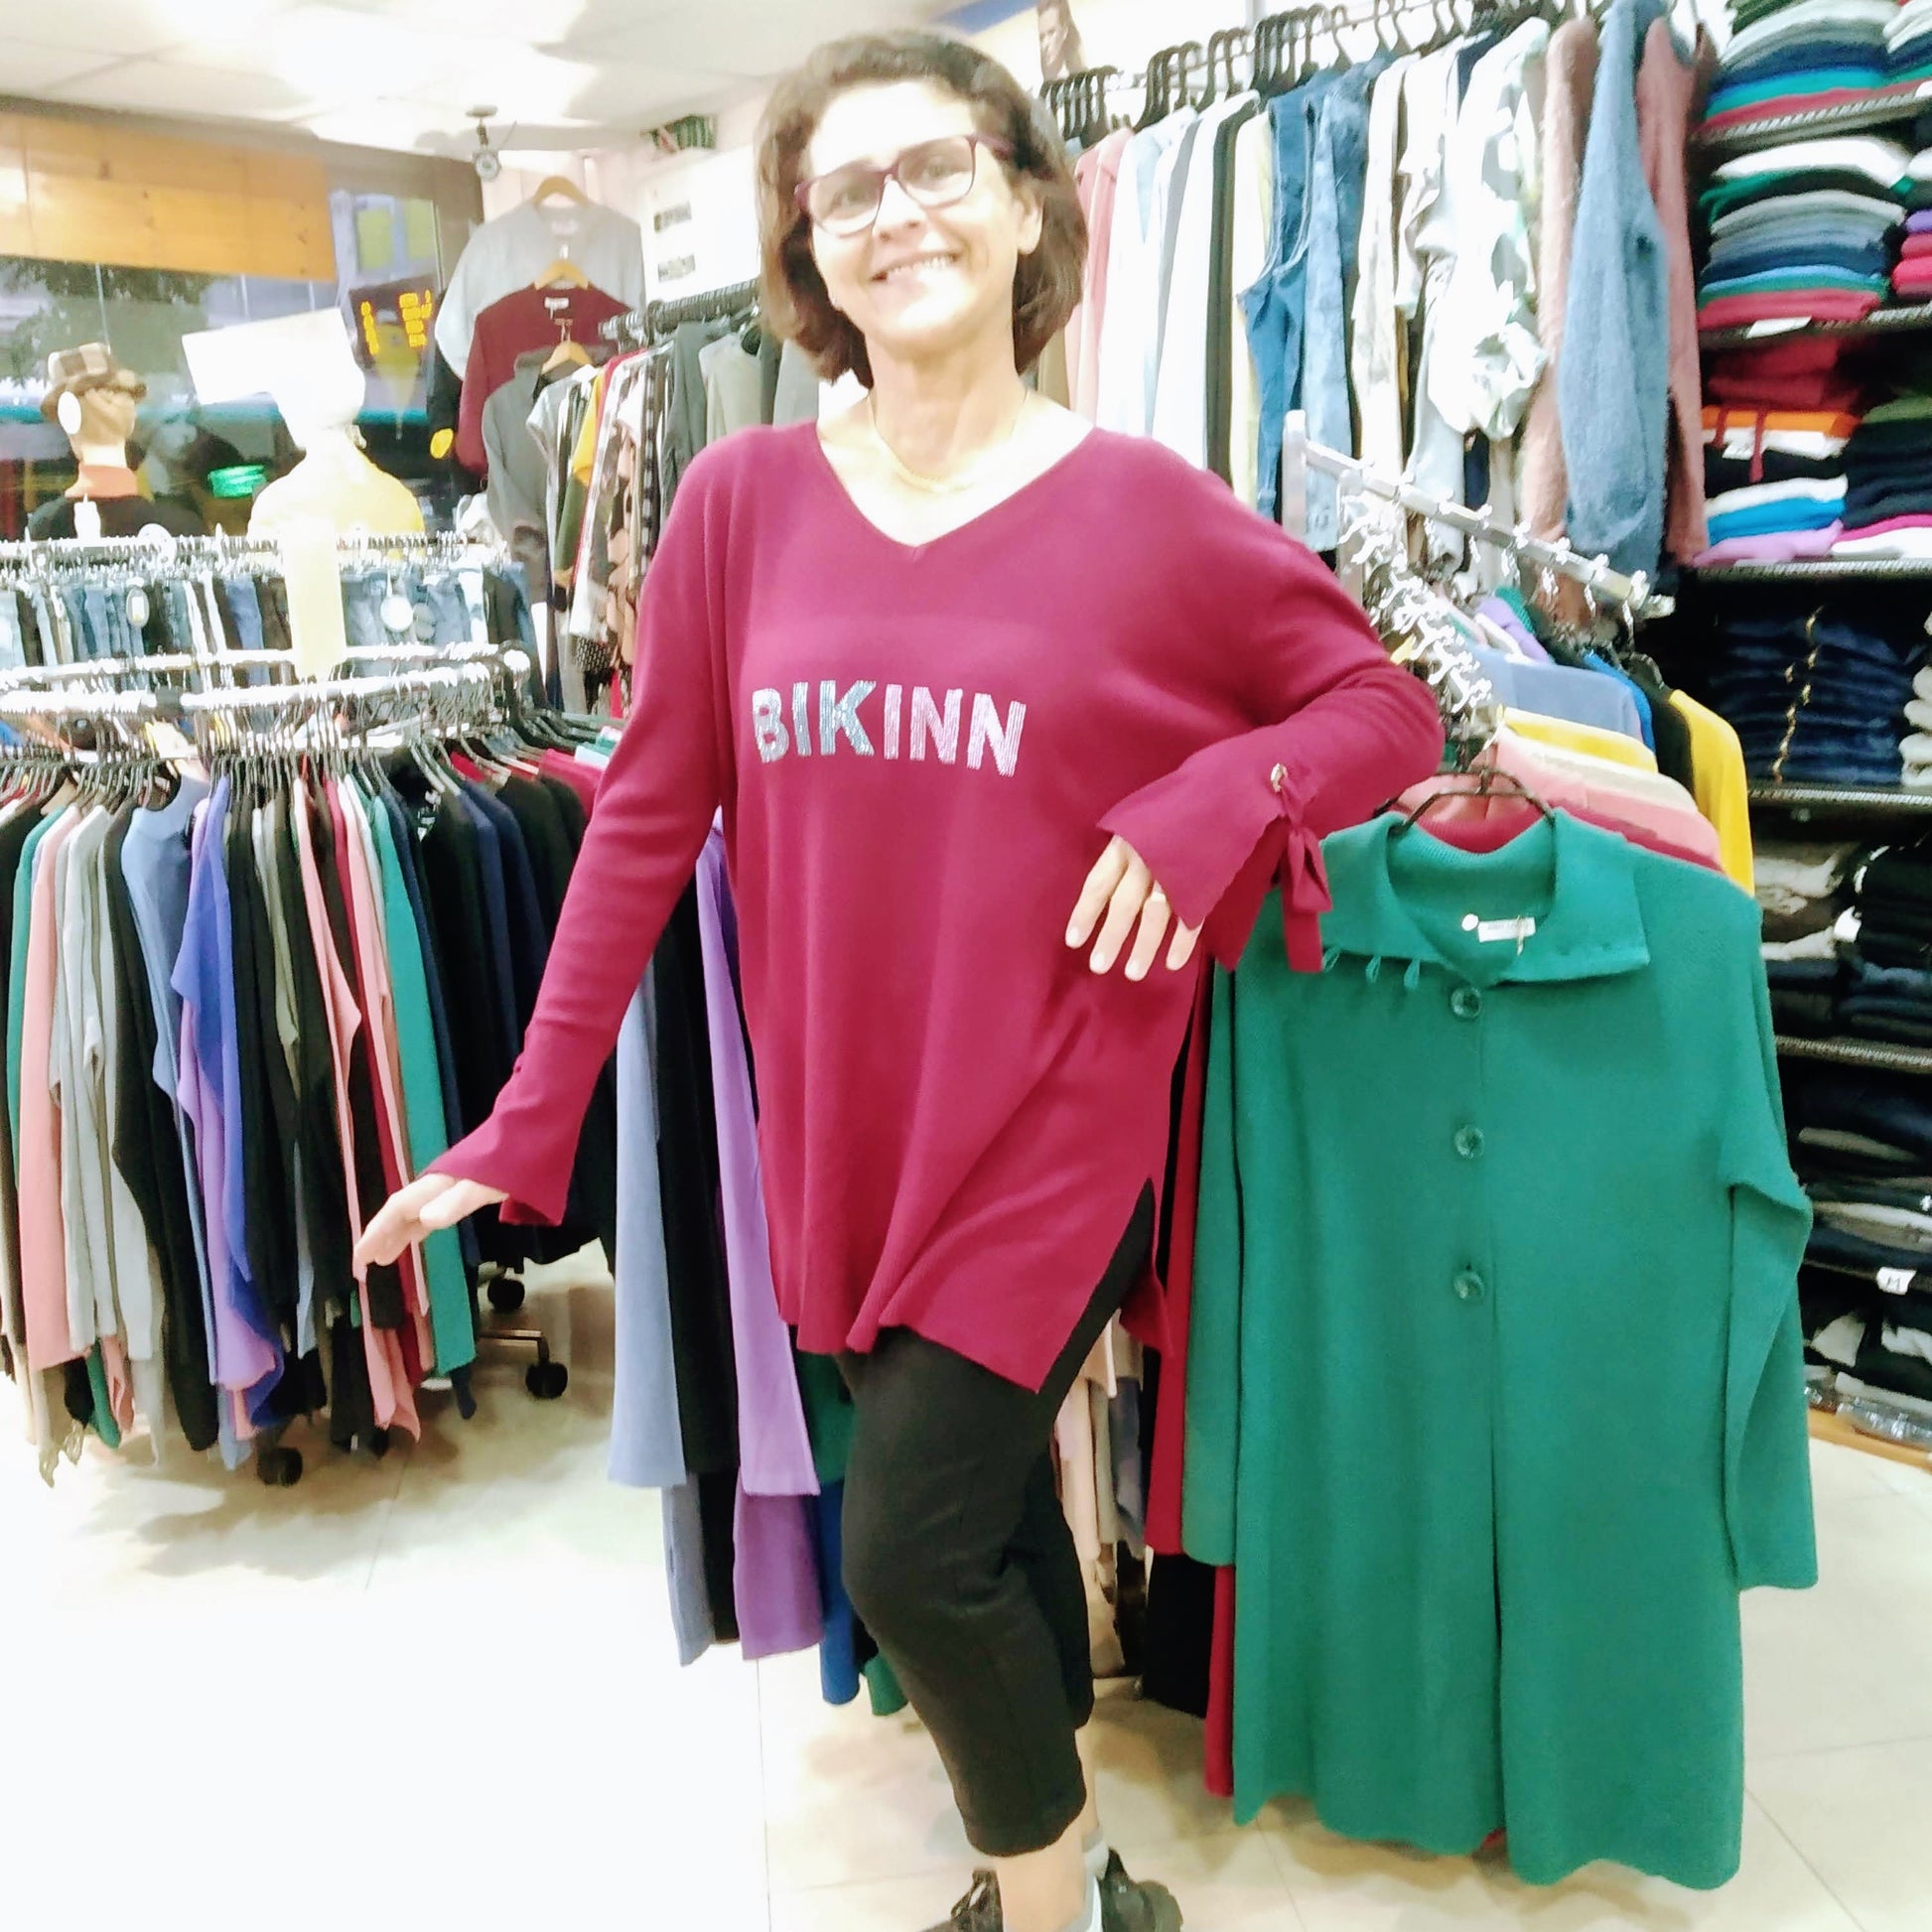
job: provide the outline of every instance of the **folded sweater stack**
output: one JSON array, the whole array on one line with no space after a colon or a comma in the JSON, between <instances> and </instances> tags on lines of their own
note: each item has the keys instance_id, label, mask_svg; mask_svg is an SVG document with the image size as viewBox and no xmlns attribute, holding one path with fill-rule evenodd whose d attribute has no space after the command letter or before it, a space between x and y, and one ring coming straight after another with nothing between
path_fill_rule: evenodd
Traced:
<instances>
[{"instance_id":1,"label":"folded sweater stack","mask_svg":"<svg viewBox=\"0 0 1932 1932\"><path fill-rule=\"evenodd\" d=\"M1776 0L1773 5L1736 8L1736 30L1726 48L1709 105L1709 120L1722 126L1833 104L1873 91L1887 84L1890 74L1887 36L1901 10L1893 0Z\"/></svg>"},{"instance_id":2,"label":"folded sweater stack","mask_svg":"<svg viewBox=\"0 0 1932 1932\"><path fill-rule=\"evenodd\" d=\"M1848 558L1932 558L1932 396L1910 395L1895 398L1868 411L1849 441L1844 457L1846 483L1842 514L1843 532L1833 545L1833 556Z\"/></svg>"},{"instance_id":3,"label":"folded sweater stack","mask_svg":"<svg viewBox=\"0 0 1932 1932\"><path fill-rule=\"evenodd\" d=\"M1932 0L1906 0L1906 4L1896 7L1883 31L1887 84L1898 85L1913 83L1932 76Z\"/></svg>"},{"instance_id":4,"label":"folded sweater stack","mask_svg":"<svg viewBox=\"0 0 1932 1932\"><path fill-rule=\"evenodd\" d=\"M1897 142L1867 134L1796 140L1722 163L1699 200L1711 240L1698 291L1700 329L1713 331L1777 320L1859 320L1878 306L1888 293L1897 232L1905 222L1914 183L1912 154Z\"/></svg>"},{"instance_id":5,"label":"folded sweater stack","mask_svg":"<svg viewBox=\"0 0 1932 1932\"><path fill-rule=\"evenodd\" d=\"M1831 411L1748 410L1713 404L1704 410L1705 479L1713 544L1696 560L1702 568L1748 562L1781 562L1829 556L1842 531L1842 507L1847 489L1845 452L1858 419Z\"/></svg>"}]
</instances>

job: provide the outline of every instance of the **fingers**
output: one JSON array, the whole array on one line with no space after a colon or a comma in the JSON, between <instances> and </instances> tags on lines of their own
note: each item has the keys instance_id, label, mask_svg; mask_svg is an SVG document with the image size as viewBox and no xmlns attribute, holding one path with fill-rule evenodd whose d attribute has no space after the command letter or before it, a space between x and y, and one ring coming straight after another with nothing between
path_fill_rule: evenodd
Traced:
<instances>
[{"instance_id":1,"label":"fingers","mask_svg":"<svg viewBox=\"0 0 1932 1932\"><path fill-rule=\"evenodd\" d=\"M427 1174L396 1191L367 1225L353 1252L356 1268L393 1263L406 1248L421 1241L427 1233L452 1225L487 1202L505 1198L501 1193L476 1183L441 1174Z\"/></svg>"},{"instance_id":2,"label":"fingers","mask_svg":"<svg viewBox=\"0 0 1932 1932\"><path fill-rule=\"evenodd\" d=\"M1201 931L1200 927L1176 923L1167 962L1170 971L1180 971L1188 964L1194 954Z\"/></svg>"},{"instance_id":3,"label":"fingers","mask_svg":"<svg viewBox=\"0 0 1932 1932\"><path fill-rule=\"evenodd\" d=\"M1126 976L1135 982L1144 979L1155 963L1173 917L1172 908L1166 895L1157 884L1147 892L1133 945L1126 967Z\"/></svg>"},{"instance_id":4,"label":"fingers","mask_svg":"<svg viewBox=\"0 0 1932 1932\"><path fill-rule=\"evenodd\" d=\"M1088 875L1070 920L1066 936L1067 947L1076 950L1085 945L1102 913L1109 905L1118 886L1127 875L1133 856L1131 849L1122 838L1114 837Z\"/></svg>"},{"instance_id":5,"label":"fingers","mask_svg":"<svg viewBox=\"0 0 1932 1932\"><path fill-rule=\"evenodd\" d=\"M1128 847L1126 872L1115 888L1108 904L1106 917L1092 951L1090 966L1097 973L1106 973L1114 965L1143 911L1153 881L1148 867Z\"/></svg>"}]
</instances>

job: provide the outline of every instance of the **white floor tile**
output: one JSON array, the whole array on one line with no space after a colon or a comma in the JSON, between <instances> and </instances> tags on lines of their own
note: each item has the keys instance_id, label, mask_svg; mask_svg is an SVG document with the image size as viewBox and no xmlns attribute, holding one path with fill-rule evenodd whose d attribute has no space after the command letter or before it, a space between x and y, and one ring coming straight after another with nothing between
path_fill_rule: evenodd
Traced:
<instances>
[{"instance_id":1,"label":"white floor tile","mask_svg":"<svg viewBox=\"0 0 1932 1932\"><path fill-rule=\"evenodd\" d=\"M1888 1490L1856 1500L1821 1501L1817 1512L1821 1581L1811 1591L1754 1590L1743 1599L1747 1748L1753 1762L1807 1750L1932 1735L1932 1520L1912 1497Z\"/></svg>"},{"instance_id":2,"label":"white floor tile","mask_svg":"<svg viewBox=\"0 0 1932 1932\"><path fill-rule=\"evenodd\" d=\"M1306 1932L1261 1835L1224 1826L1218 1833L1172 1844L1156 1857L1128 1861L1135 1874L1170 1884L1184 1911L1187 1932ZM808 1890L773 1890L770 1932L912 1932L938 1922L967 1882L963 1867L960 1873L822 1887Z\"/></svg>"},{"instance_id":3,"label":"white floor tile","mask_svg":"<svg viewBox=\"0 0 1932 1932\"><path fill-rule=\"evenodd\" d=\"M1625 1928L1672 1932L1857 1932L1856 1924L1763 1813L1747 1803L1742 1863L1737 1878L1719 1892L1694 1892L1611 1865L1589 1866L1556 1887L1530 1887L1516 1878L1500 1855L1440 1860L1399 1848L1358 1845L1332 1836L1312 1821L1305 1807L1271 1806L1265 1825L1284 1877L1309 1932L1427 1932L1460 1926L1535 1926L1539 1932L1624 1932Z\"/></svg>"},{"instance_id":4,"label":"white floor tile","mask_svg":"<svg viewBox=\"0 0 1932 1932\"><path fill-rule=\"evenodd\" d=\"M1865 1932L1928 1932L1932 1921L1932 1738L1919 1741L1826 1751L1760 1763L1751 1774L1754 1795ZM1932 1612L1921 1602L1920 1618Z\"/></svg>"}]
</instances>

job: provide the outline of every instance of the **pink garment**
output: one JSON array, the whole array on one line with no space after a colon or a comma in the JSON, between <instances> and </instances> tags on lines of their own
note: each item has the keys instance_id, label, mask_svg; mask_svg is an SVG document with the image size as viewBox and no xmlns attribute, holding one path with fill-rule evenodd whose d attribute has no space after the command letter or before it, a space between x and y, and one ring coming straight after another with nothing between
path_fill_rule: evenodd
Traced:
<instances>
[{"instance_id":1,"label":"pink garment","mask_svg":"<svg viewBox=\"0 0 1932 1932\"><path fill-rule=\"evenodd\" d=\"M1068 321L1066 336L1071 407L1090 421L1097 420L1101 336L1113 220L1121 162L1133 130L1116 130L1080 159L1075 172L1090 164L1090 198L1082 197L1088 217L1088 246L1081 303Z\"/></svg>"},{"instance_id":2,"label":"pink garment","mask_svg":"<svg viewBox=\"0 0 1932 1932\"><path fill-rule=\"evenodd\" d=\"M1523 518L1533 534L1553 538L1564 533L1567 511L1567 473L1563 453L1556 377L1564 335L1571 254L1599 41L1594 21L1587 19L1567 21L1552 34L1546 56L1546 97L1542 130L1543 193L1538 233L1538 328L1545 360L1528 412L1523 433L1521 488Z\"/></svg>"},{"instance_id":3,"label":"pink garment","mask_svg":"<svg viewBox=\"0 0 1932 1932\"><path fill-rule=\"evenodd\" d=\"M1932 255L1932 232L1921 230L1907 233L1901 247L1901 259L1915 259Z\"/></svg>"},{"instance_id":4,"label":"pink garment","mask_svg":"<svg viewBox=\"0 0 1932 1932\"><path fill-rule=\"evenodd\" d=\"M1932 260L1920 257L1901 261L1892 272L1892 284L1895 290L1916 294L1932 291Z\"/></svg>"},{"instance_id":5,"label":"pink garment","mask_svg":"<svg viewBox=\"0 0 1932 1932\"><path fill-rule=\"evenodd\" d=\"M1702 551L1693 561L1699 569L1718 568L1727 564L1785 562L1829 557L1833 543L1845 533L1843 525L1836 522L1820 530L1786 531L1726 539Z\"/></svg>"},{"instance_id":6,"label":"pink garment","mask_svg":"<svg viewBox=\"0 0 1932 1932\"><path fill-rule=\"evenodd\" d=\"M52 1368L74 1357L68 1314L65 1219L62 1206L60 1144L61 1119L50 1076L55 976L58 969L54 904L55 858L78 825L80 813L70 811L41 837L36 856L27 941L25 992L21 1023L20 1145L16 1152L25 1336L29 1366L36 1370Z\"/></svg>"},{"instance_id":7,"label":"pink garment","mask_svg":"<svg viewBox=\"0 0 1932 1932\"><path fill-rule=\"evenodd\" d=\"M1698 320L1686 167L1687 130L1716 70L1717 57L1709 37L1700 31L1692 62L1680 61L1669 20L1660 17L1650 25L1636 79L1636 104L1643 169L1659 218L1668 265L1670 426L1668 431L1665 550L1675 561L1686 562L1709 543L1704 483Z\"/></svg>"},{"instance_id":8,"label":"pink garment","mask_svg":"<svg viewBox=\"0 0 1932 1932\"><path fill-rule=\"evenodd\" d=\"M310 938L319 966L323 999L329 1026L339 1134L344 1160L346 1210L352 1240L359 1240L363 1225L355 1172L353 1121L347 1093L348 1048L360 1016L335 946L315 856L314 831L306 804L299 794L292 814ZM358 1271L357 1282L363 1340L376 1425L387 1429L394 1421L400 1408L390 1355L380 1344L368 1301L365 1276Z\"/></svg>"},{"instance_id":9,"label":"pink garment","mask_svg":"<svg viewBox=\"0 0 1932 1932\"><path fill-rule=\"evenodd\" d=\"M1718 830L1689 802L1682 808L1614 786L1607 771L1604 782L1536 757L1536 749L1505 733L1478 758L1476 766L1489 765L1519 779L1546 804L1656 851L1723 872ZM1511 828L1496 834L1495 844L1506 843L1535 807L1513 797L1472 795L1439 804L1429 813L1429 827L1461 826L1453 841L1471 850L1490 849L1464 838L1485 838L1490 820ZM1439 791L1458 789L1453 775L1424 779L1401 794L1400 807L1409 811ZM1476 822L1485 825L1484 833L1469 831Z\"/></svg>"},{"instance_id":10,"label":"pink garment","mask_svg":"<svg viewBox=\"0 0 1932 1932\"><path fill-rule=\"evenodd\" d=\"M1714 134L1737 129L1759 120L1835 106L1863 103L1897 93L1912 94L1920 83L1908 81L1897 86L1874 89L1855 88L1835 88L1820 92L1798 93L1755 101L1709 117L1701 124L1700 133Z\"/></svg>"},{"instance_id":11,"label":"pink garment","mask_svg":"<svg viewBox=\"0 0 1932 1932\"><path fill-rule=\"evenodd\" d=\"M380 927L375 915L366 856L339 782L326 786L350 930L351 954L365 1024L363 1037L371 1068L371 1099L385 1183L393 1192L410 1177L405 1160L396 1158L402 1132L384 1036L393 1036L393 1022ZM424 1311L427 1305L418 1249L410 1248L397 1258L403 1301L411 1319L410 1330L379 1329L364 1333L365 1349L382 1348L389 1356L398 1424L417 1437L421 1433L411 1391L435 1355Z\"/></svg>"}]
</instances>

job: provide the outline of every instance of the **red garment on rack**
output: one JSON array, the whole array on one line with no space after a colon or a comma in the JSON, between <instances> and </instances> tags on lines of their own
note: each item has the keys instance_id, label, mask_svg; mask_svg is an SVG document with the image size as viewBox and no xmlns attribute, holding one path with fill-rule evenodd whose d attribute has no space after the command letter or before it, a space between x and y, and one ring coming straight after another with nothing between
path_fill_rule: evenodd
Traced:
<instances>
[{"instance_id":1,"label":"red garment on rack","mask_svg":"<svg viewBox=\"0 0 1932 1932\"><path fill-rule=\"evenodd\" d=\"M1153 1341L1162 1357L1146 1514L1146 1542L1158 1556L1182 1554L1182 1498L1187 1343L1190 1316L1201 1152L1204 1088L1212 983L1210 974L1201 974L1187 1042L1176 1141L1168 1260L1165 1276L1165 1338Z\"/></svg>"},{"instance_id":2,"label":"red garment on rack","mask_svg":"<svg viewBox=\"0 0 1932 1932\"><path fill-rule=\"evenodd\" d=\"M1213 1630L1209 1672L1209 1700L1204 1738L1204 1785L1211 1795L1229 1800L1233 1798L1234 1659L1236 1604L1236 1570L1232 1567L1216 1568Z\"/></svg>"},{"instance_id":3,"label":"red garment on rack","mask_svg":"<svg viewBox=\"0 0 1932 1932\"><path fill-rule=\"evenodd\" d=\"M483 414L489 397L514 374L517 357L537 349L556 347L565 337L589 349L597 344L601 324L625 312L625 305L593 286L518 289L489 305L478 316L463 378L455 450L464 467L479 477L486 473L487 459L483 437Z\"/></svg>"}]
</instances>

